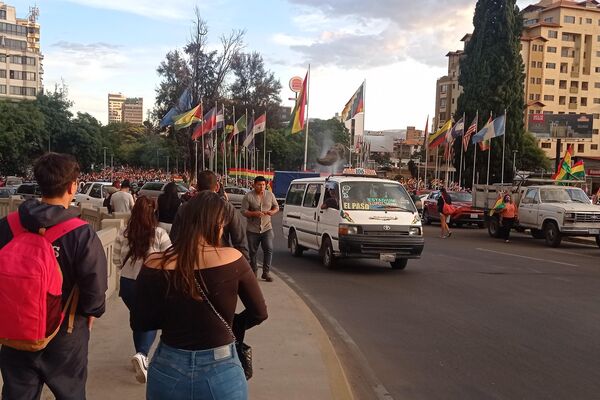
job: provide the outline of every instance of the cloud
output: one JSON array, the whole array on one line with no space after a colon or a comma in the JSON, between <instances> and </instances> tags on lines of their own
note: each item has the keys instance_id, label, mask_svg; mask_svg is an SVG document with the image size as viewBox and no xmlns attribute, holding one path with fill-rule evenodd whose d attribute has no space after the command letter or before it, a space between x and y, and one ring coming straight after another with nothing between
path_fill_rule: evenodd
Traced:
<instances>
[{"instance_id":1,"label":"cloud","mask_svg":"<svg viewBox=\"0 0 600 400\"><path fill-rule=\"evenodd\" d=\"M140 15L146 17L158 19L176 19L181 20L190 18L190 11L196 2L189 0L98 0L66 0L70 2L95 8L107 9ZM208 6L199 4L197 5L201 10Z\"/></svg>"}]
</instances>

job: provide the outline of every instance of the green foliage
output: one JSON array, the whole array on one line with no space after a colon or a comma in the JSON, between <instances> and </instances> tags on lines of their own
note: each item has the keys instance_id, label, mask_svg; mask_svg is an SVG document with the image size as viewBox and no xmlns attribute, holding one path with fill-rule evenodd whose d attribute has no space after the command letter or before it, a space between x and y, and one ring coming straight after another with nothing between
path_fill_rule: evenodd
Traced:
<instances>
[{"instance_id":1,"label":"green foliage","mask_svg":"<svg viewBox=\"0 0 600 400\"><path fill-rule=\"evenodd\" d=\"M496 117L507 112L506 132L505 165L504 177L506 182L511 180L513 168L512 161L512 151L522 149L524 138L523 110L524 106L524 68L520 50L520 41L523 23L515 0L478 0L473 20L474 28L472 37L465 47L465 53L460 63L461 72L458 83L463 87L463 92L459 98L455 121L466 114L465 126L470 124L477 112L479 112L478 127L483 127L487 121L490 112ZM500 181L502 158L502 139L494 139L492 145L490 176L496 181ZM474 148L471 144L465 156L465 169L462 182L471 183ZM487 163L487 153L478 152L476 169L482 177L486 175ZM460 141L456 141L454 165L459 169L460 159Z\"/></svg>"},{"instance_id":2,"label":"green foliage","mask_svg":"<svg viewBox=\"0 0 600 400\"><path fill-rule=\"evenodd\" d=\"M518 170L531 171L537 171L541 170L548 171L552 170L552 165L551 160L547 157L542 149L538 145L537 140L533 134L529 132L525 132L522 143L516 158L516 166Z\"/></svg>"}]
</instances>

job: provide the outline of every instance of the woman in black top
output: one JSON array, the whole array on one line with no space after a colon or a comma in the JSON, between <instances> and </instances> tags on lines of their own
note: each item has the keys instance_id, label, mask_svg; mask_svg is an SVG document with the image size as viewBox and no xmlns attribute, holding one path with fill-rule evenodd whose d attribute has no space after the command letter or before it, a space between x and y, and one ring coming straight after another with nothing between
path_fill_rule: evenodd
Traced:
<instances>
[{"instance_id":1,"label":"woman in black top","mask_svg":"<svg viewBox=\"0 0 600 400\"><path fill-rule=\"evenodd\" d=\"M247 386L245 376L236 352L230 326L238 340L243 340L243 332L267 319L266 305L255 276L245 258L235 249L221 246L225 212L225 204L215 192L203 191L192 199L189 206L182 209L180 233L181 239L165 252L149 256L137 279L136 296L136 312L133 316L133 327L143 330L162 329L162 336L148 371L147 399L215 399L242 400L247 399ZM238 295L245 307L244 311L235 315L236 304Z\"/></svg>"},{"instance_id":2,"label":"woman in black top","mask_svg":"<svg viewBox=\"0 0 600 400\"><path fill-rule=\"evenodd\" d=\"M449 228L448 224L450 220L451 214L444 213L444 205L446 204L451 205L452 203L451 199L445 188L440 189L440 195L437 202L437 206L440 217L441 229L441 237L444 238L450 237L452 233Z\"/></svg>"},{"instance_id":3,"label":"woman in black top","mask_svg":"<svg viewBox=\"0 0 600 400\"><path fill-rule=\"evenodd\" d=\"M176 214L182 202L178 195L177 186L174 182L170 182L165 186L164 191L158 198L158 215L159 225L169 233Z\"/></svg>"}]
</instances>

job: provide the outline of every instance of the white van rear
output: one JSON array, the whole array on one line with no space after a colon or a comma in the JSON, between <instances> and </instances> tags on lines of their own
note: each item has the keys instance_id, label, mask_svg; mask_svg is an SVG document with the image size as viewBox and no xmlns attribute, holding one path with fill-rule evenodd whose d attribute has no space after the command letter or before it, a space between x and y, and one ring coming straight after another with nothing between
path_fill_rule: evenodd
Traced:
<instances>
[{"instance_id":1,"label":"white van rear","mask_svg":"<svg viewBox=\"0 0 600 400\"><path fill-rule=\"evenodd\" d=\"M404 187L395 181L369 177L359 175L364 170L351 170L353 172L327 178L306 178L292 181L287 193L283 218L283 233L287 240L291 253L295 256L299 256L307 249L319 251L323 264L329 268L334 267L337 259L344 257L378 259L389 263L395 269L405 269L408 259L420 258L424 246L423 229L418 211Z\"/></svg>"}]
</instances>

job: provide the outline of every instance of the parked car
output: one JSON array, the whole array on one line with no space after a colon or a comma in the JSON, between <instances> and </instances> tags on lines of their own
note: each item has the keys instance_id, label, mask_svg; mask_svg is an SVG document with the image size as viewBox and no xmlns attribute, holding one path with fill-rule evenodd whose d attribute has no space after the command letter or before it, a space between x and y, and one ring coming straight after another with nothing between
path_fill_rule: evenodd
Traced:
<instances>
[{"instance_id":1,"label":"parked car","mask_svg":"<svg viewBox=\"0 0 600 400\"><path fill-rule=\"evenodd\" d=\"M0 187L0 198L8 198L11 196L16 194L16 189L12 187Z\"/></svg>"},{"instance_id":2,"label":"parked car","mask_svg":"<svg viewBox=\"0 0 600 400\"><path fill-rule=\"evenodd\" d=\"M225 187L224 190L227 195L229 202L230 202L236 207L241 207L242 200L247 193L251 191L250 189L237 187Z\"/></svg>"},{"instance_id":3,"label":"parked car","mask_svg":"<svg viewBox=\"0 0 600 400\"><path fill-rule=\"evenodd\" d=\"M104 199L108 196L107 187L112 186L112 183L108 182L87 182L83 187L75 196L74 201L76 205L82 205L91 204L94 206L99 208L103 206Z\"/></svg>"},{"instance_id":4,"label":"parked car","mask_svg":"<svg viewBox=\"0 0 600 400\"><path fill-rule=\"evenodd\" d=\"M395 269L405 269L408 259L419 259L424 247L423 231L420 218L412 200L405 188L395 181L376 178L361 173L367 169L346 170L344 174L324 178L320 177L295 179L291 182L286 198L283 215L283 233L288 242L288 247L293 256L299 257L306 250L314 250L320 253L322 264L328 268L334 267L337 258L368 258L388 262Z\"/></svg>"},{"instance_id":5,"label":"parked car","mask_svg":"<svg viewBox=\"0 0 600 400\"><path fill-rule=\"evenodd\" d=\"M18 186L16 190L15 195L19 195L25 200L33 199L37 198L41 198L41 192L38 184L34 182L24 183Z\"/></svg>"},{"instance_id":6,"label":"parked car","mask_svg":"<svg viewBox=\"0 0 600 400\"><path fill-rule=\"evenodd\" d=\"M449 191L448 193L453 205L456 209L455 213L451 215L450 224L459 227L468 224L474 224L481 228L484 228L484 211L472 207L472 195L468 192L455 192ZM435 221L440 222L440 215L438 211L437 204L438 200L441 195L441 191L435 191L430 193L424 201L423 220L424 224L430 224Z\"/></svg>"},{"instance_id":7,"label":"parked car","mask_svg":"<svg viewBox=\"0 0 600 400\"><path fill-rule=\"evenodd\" d=\"M138 196L143 196L151 198L156 199L163 193L165 186L170 182L160 182L146 182L137 193ZM179 197L181 197L184 193L188 192L189 189L180 183L176 183Z\"/></svg>"}]
</instances>

